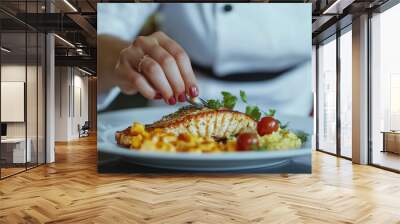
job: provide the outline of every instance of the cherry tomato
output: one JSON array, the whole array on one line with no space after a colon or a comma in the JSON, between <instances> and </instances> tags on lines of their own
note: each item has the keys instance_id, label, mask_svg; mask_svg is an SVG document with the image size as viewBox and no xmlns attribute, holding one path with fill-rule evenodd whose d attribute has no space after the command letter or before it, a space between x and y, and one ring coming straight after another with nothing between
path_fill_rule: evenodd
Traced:
<instances>
[{"instance_id":1,"label":"cherry tomato","mask_svg":"<svg viewBox=\"0 0 400 224\"><path fill-rule=\"evenodd\" d=\"M237 140L236 149L239 151L247 151L258 148L259 143L258 139L258 135L255 133L240 133L237 138Z\"/></svg>"},{"instance_id":2,"label":"cherry tomato","mask_svg":"<svg viewBox=\"0 0 400 224\"><path fill-rule=\"evenodd\" d=\"M279 129L279 125L278 121L271 116L268 116L264 117L258 122L257 127L258 134L261 136L268 134L271 134Z\"/></svg>"}]
</instances>

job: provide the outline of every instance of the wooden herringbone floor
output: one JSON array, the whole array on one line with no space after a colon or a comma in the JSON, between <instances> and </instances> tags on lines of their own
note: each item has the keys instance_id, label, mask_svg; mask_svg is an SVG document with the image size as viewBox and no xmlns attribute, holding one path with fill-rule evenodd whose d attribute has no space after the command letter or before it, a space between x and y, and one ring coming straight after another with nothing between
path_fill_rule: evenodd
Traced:
<instances>
[{"instance_id":1,"label":"wooden herringbone floor","mask_svg":"<svg viewBox=\"0 0 400 224\"><path fill-rule=\"evenodd\" d=\"M96 144L94 138L87 138L81 141L57 145L57 163L40 167L7 179L0 181L0 223L166 223L344 223L400 223L400 175L375 168L366 166L353 165L348 161L318 152L313 153L313 175L257 175L217 176L179 175L167 176L127 174L96 174Z\"/></svg>"}]
</instances>

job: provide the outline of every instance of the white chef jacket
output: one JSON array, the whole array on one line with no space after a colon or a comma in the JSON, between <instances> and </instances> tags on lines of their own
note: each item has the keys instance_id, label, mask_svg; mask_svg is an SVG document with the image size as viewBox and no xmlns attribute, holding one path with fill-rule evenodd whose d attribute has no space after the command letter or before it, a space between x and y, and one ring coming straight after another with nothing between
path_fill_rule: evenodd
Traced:
<instances>
[{"instance_id":1,"label":"white chef jacket","mask_svg":"<svg viewBox=\"0 0 400 224\"><path fill-rule=\"evenodd\" d=\"M204 98L215 98L219 96L222 89L238 94L241 89L246 92L250 103L265 108L274 108L285 114L307 115L312 107L311 78L311 4L296 4L282 3L278 4L254 3L98 3L98 34L105 34L115 36L127 41L133 41L149 16L157 11L161 30L181 45L188 54L193 63L212 68L215 75L222 77L233 73L268 72L281 71L295 66L297 67L272 80L251 82L228 82L214 79L195 71L199 83L200 95ZM114 88L110 93L100 93L98 109L104 108L119 92L118 88ZM226 11L226 5L230 5L232 10ZM244 105L239 105L239 109L243 109Z\"/></svg>"}]
</instances>

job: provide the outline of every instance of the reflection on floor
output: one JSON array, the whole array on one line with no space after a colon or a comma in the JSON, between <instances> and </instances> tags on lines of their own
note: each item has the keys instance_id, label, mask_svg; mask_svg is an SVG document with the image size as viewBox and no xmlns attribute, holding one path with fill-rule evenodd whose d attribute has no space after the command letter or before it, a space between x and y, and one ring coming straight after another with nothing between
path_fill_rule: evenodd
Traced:
<instances>
[{"instance_id":1,"label":"reflection on floor","mask_svg":"<svg viewBox=\"0 0 400 224\"><path fill-rule=\"evenodd\" d=\"M400 155L398 154L393 153L389 152L383 152L376 150L373 155L373 164L375 164L393 169L398 170L400 170Z\"/></svg>"},{"instance_id":2,"label":"reflection on floor","mask_svg":"<svg viewBox=\"0 0 400 224\"><path fill-rule=\"evenodd\" d=\"M19 168L21 167L13 168L15 167L11 167L9 168L1 168L1 177L3 178L11 175L25 170L25 167L21 168L23 167Z\"/></svg>"},{"instance_id":3,"label":"reflection on floor","mask_svg":"<svg viewBox=\"0 0 400 224\"><path fill-rule=\"evenodd\" d=\"M3 167L2 167L0 171L1 173L1 178L5 178L5 177L13 175L26 170L26 168L29 169L37 166L37 164L35 163L27 163L25 168L25 164L2 164Z\"/></svg>"}]
</instances>

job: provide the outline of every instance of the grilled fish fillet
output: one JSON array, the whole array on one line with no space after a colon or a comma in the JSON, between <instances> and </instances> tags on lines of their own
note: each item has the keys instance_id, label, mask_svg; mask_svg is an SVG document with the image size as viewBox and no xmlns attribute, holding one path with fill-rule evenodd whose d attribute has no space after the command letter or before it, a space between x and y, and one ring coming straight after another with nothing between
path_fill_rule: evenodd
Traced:
<instances>
[{"instance_id":1,"label":"grilled fish fillet","mask_svg":"<svg viewBox=\"0 0 400 224\"><path fill-rule=\"evenodd\" d=\"M146 130L149 131L159 128L163 129L167 132L178 134L185 133L190 133L194 135L218 138L224 138L235 135L243 131L256 131L257 122L249 116L243 113L226 109L219 109L217 110L208 108L198 109L190 106L188 107L183 107L176 112L165 116L160 120L146 126ZM116 138L119 144L124 145L129 145L129 138L126 137L129 135L129 127L126 129L116 133Z\"/></svg>"}]
</instances>

